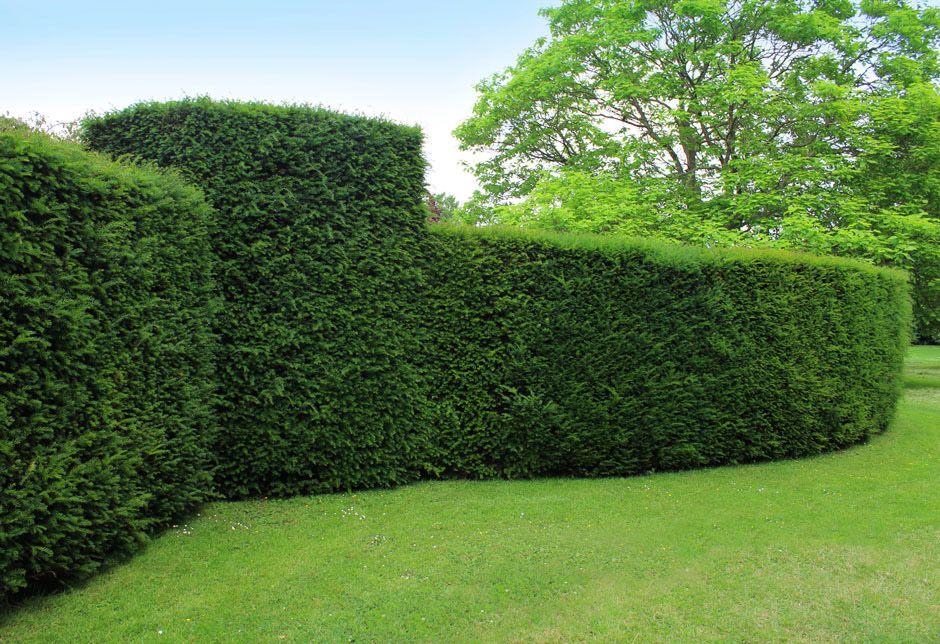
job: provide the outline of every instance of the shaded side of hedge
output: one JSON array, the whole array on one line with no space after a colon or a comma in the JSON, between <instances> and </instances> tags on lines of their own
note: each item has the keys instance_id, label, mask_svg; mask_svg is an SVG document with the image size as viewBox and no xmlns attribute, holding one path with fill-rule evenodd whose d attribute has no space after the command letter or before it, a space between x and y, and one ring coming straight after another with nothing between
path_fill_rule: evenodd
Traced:
<instances>
[{"instance_id":1,"label":"shaded side of hedge","mask_svg":"<svg viewBox=\"0 0 940 644\"><path fill-rule=\"evenodd\" d=\"M437 227L430 236L427 253L432 331L426 355L433 383L433 413L438 429L437 464L451 476L617 475L809 455L860 442L885 429L894 410L911 315L906 275L847 261L768 251L707 251L590 237L569 237L504 230Z\"/></svg>"},{"instance_id":2,"label":"shaded side of hedge","mask_svg":"<svg viewBox=\"0 0 940 644\"><path fill-rule=\"evenodd\" d=\"M220 399L217 485L225 496L284 495L397 484L415 479L423 470L428 441L424 381L413 358L419 350L416 296L422 277L416 262L418 240L424 236L422 135L418 129L306 107L283 107L196 99L162 104L142 104L85 123L85 138L91 147L117 155L131 155L177 169L201 187L220 215L212 246L219 259L216 275L225 299L217 327L222 346L218 370Z\"/></svg>"},{"instance_id":3,"label":"shaded side of hedge","mask_svg":"<svg viewBox=\"0 0 940 644\"><path fill-rule=\"evenodd\" d=\"M211 213L199 192L176 178L141 169L124 167L78 148L28 131L0 131L0 597L25 588L57 583L93 572L109 556L134 551L152 530L189 511L206 497L212 483L208 445L215 431L211 317L214 296L206 225Z\"/></svg>"}]
</instances>

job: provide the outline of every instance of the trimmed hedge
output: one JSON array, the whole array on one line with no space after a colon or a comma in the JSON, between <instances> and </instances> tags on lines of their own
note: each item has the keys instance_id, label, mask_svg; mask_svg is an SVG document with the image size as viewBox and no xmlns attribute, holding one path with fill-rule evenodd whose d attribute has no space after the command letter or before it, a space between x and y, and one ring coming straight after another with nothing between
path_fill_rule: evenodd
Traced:
<instances>
[{"instance_id":1,"label":"trimmed hedge","mask_svg":"<svg viewBox=\"0 0 940 644\"><path fill-rule=\"evenodd\" d=\"M8 128L0 133L0 598L25 588L52 585L91 572L112 555L133 552L149 534L205 499L211 484L208 443L216 428L213 411L213 338L209 329L214 297L206 226L210 211L199 193L174 177L123 166L39 134Z\"/></svg>"},{"instance_id":2,"label":"trimmed hedge","mask_svg":"<svg viewBox=\"0 0 940 644\"><path fill-rule=\"evenodd\" d=\"M223 349L218 367L221 435L215 449L218 456L217 486L226 497L306 493L397 484L415 479L423 471L427 432L425 384L412 358L419 352L417 296L422 277L415 261L424 232L422 135L418 129L306 107L283 107L195 99L163 104L148 103L84 123L84 137L92 148L118 155L128 154L176 168L201 187L221 218L212 243L219 258L217 278L225 298L217 329Z\"/></svg>"},{"instance_id":3,"label":"trimmed hedge","mask_svg":"<svg viewBox=\"0 0 940 644\"><path fill-rule=\"evenodd\" d=\"M429 236L427 259L433 328L426 355L432 376L440 469L452 476L617 475L809 455L860 442L888 427L898 393L911 311L905 274L854 262L774 251L739 250L709 251L604 237L552 235L494 228L466 229L441 226Z\"/></svg>"},{"instance_id":4,"label":"trimmed hedge","mask_svg":"<svg viewBox=\"0 0 940 644\"><path fill-rule=\"evenodd\" d=\"M593 237L564 237L494 229L425 228L421 221L422 164L417 130L308 108L222 103L199 99L165 104L145 104L86 123L86 138L93 147L177 167L204 188L223 218L214 240L227 309L219 330L227 352L220 364L223 432L217 446L221 488L227 496L300 493L397 484L423 475L487 477L550 474L614 475L812 454L858 442L885 428L893 412L911 313L905 275L848 261L765 251L704 251Z\"/></svg>"},{"instance_id":5,"label":"trimmed hedge","mask_svg":"<svg viewBox=\"0 0 940 644\"><path fill-rule=\"evenodd\" d=\"M147 535L218 490L225 498L293 494L394 485L425 477L523 477L541 475L619 475L814 454L856 443L888 427L898 393L911 313L906 274L848 261L771 251L710 251L591 236L563 236L514 230L424 226L423 167L418 129L310 108L193 100L144 104L86 122L83 136L93 148L173 167L202 188L213 209L175 177L123 166L36 134L0 132L0 531L0 595L88 573L110 555L131 552Z\"/></svg>"}]
</instances>

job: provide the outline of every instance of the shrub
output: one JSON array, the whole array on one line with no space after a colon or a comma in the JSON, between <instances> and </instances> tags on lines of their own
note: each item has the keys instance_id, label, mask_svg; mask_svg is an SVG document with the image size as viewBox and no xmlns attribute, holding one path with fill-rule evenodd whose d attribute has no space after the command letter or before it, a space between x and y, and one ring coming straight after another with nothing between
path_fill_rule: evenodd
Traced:
<instances>
[{"instance_id":1,"label":"shrub","mask_svg":"<svg viewBox=\"0 0 940 644\"><path fill-rule=\"evenodd\" d=\"M859 442L887 428L897 396L910 312L905 274L854 262L774 251L734 250L710 251L609 238L557 235L508 230L437 227L429 237L427 258L432 328L426 355L433 386L432 414L438 427L438 467L456 476L617 475L809 455Z\"/></svg>"},{"instance_id":2,"label":"shrub","mask_svg":"<svg viewBox=\"0 0 940 644\"><path fill-rule=\"evenodd\" d=\"M422 277L415 263L417 241L424 235L423 172L420 130L311 108L220 102L198 99L161 104L142 104L85 123L84 137L93 148L119 155L129 154L176 168L201 187L221 217L213 238L224 305L217 329L223 349L217 371L221 401L218 420L225 430L215 448L218 459L217 484L225 496L280 495L396 484L415 479L422 470L428 429L423 381L412 358L419 349L415 296Z\"/></svg>"},{"instance_id":3,"label":"shrub","mask_svg":"<svg viewBox=\"0 0 940 644\"><path fill-rule=\"evenodd\" d=\"M394 484L424 476L612 475L806 455L856 443L887 427L896 399L910 313L905 275L852 262L767 251L706 251L611 239L441 227L430 232L422 225L420 135L413 129L308 108L216 103L201 99L167 104L143 104L87 123L85 136L92 146L118 154L132 154L180 169L204 188L222 216L214 238L226 308L219 330L225 347L220 367L223 431L216 445L222 490L229 496L300 493Z\"/></svg>"},{"instance_id":4,"label":"shrub","mask_svg":"<svg viewBox=\"0 0 940 644\"><path fill-rule=\"evenodd\" d=\"M770 251L709 251L610 238L424 225L421 135L416 129L309 108L195 100L141 105L86 122L83 137L96 149L171 166L203 188L215 211L174 177L116 164L18 128L0 134L0 262L0 331L6 348L0 359L0 589L4 593L93 570L108 554L130 552L147 534L208 496L211 476L223 496L282 495L392 485L430 476L618 475L814 454L863 441L888 425L895 403L911 313L905 274L844 260Z\"/></svg>"},{"instance_id":5,"label":"shrub","mask_svg":"<svg viewBox=\"0 0 940 644\"><path fill-rule=\"evenodd\" d=\"M211 487L207 443L214 432L211 319L213 296L206 221L210 213L200 194L176 178L140 168L123 167L78 148L20 128L0 130L0 546L0 597L26 588L56 583L94 571L108 556L134 551L149 533L203 501Z\"/></svg>"},{"instance_id":6,"label":"shrub","mask_svg":"<svg viewBox=\"0 0 940 644\"><path fill-rule=\"evenodd\" d=\"M280 495L393 485L425 477L519 477L541 475L619 475L807 455L856 443L887 427L896 399L911 314L906 274L838 259L755 250L708 251L612 238L424 225L422 140L417 129L314 109L194 100L142 105L86 122L83 137L94 148L174 167L203 189L214 210L175 176L116 163L18 127L0 127L0 582L0 596L89 573L112 555L131 552L152 532L212 494L212 478L223 496Z\"/></svg>"}]
</instances>

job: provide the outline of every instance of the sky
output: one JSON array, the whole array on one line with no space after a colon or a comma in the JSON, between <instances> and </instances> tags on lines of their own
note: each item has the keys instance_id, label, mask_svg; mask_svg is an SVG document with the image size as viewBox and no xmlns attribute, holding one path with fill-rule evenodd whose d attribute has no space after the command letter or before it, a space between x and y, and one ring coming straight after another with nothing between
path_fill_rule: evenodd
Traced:
<instances>
[{"instance_id":1,"label":"sky","mask_svg":"<svg viewBox=\"0 0 940 644\"><path fill-rule=\"evenodd\" d=\"M552 0L292 0L242 1L165 0L109 2L94 0L0 0L0 113L25 118L39 113L52 122L72 121L91 111L99 113L122 108L142 100L165 100L190 96L312 104L421 126L425 133L425 153L431 165L427 181L432 192L446 191L466 200L477 185L462 163L473 158L459 151L451 131L472 113L476 83L514 63L518 55L548 30L537 9L558 3Z\"/></svg>"}]
</instances>

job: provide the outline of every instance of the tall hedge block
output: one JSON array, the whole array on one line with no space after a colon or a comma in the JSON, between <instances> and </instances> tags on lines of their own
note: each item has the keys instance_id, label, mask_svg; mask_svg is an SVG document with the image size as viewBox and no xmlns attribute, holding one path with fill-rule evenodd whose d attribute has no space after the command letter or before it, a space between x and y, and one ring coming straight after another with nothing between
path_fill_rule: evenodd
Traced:
<instances>
[{"instance_id":1,"label":"tall hedge block","mask_svg":"<svg viewBox=\"0 0 940 644\"><path fill-rule=\"evenodd\" d=\"M287 494L396 484L414 479L423 469L427 438L425 386L413 357L418 353L416 294L422 278L415 261L424 224L421 204L424 170L419 129L310 108L228 103L199 99L163 104L142 104L86 123L85 136L90 147L117 155L130 155L177 169L202 188L218 213L213 238L224 305L216 328L223 348L218 366L220 404L217 482L221 492L230 497L265 494Z\"/></svg>"},{"instance_id":2,"label":"tall hedge block","mask_svg":"<svg viewBox=\"0 0 940 644\"><path fill-rule=\"evenodd\" d=\"M215 299L207 227L210 212L199 192L175 178L144 169L119 166L105 158L24 130L0 132L0 597L27 587L53 584L88 573L112 555L133 551L151 531L188 512L209 494L211 480L209 445L214 432L214 344L210 320Z\"/></svg>"}]
</instances>

